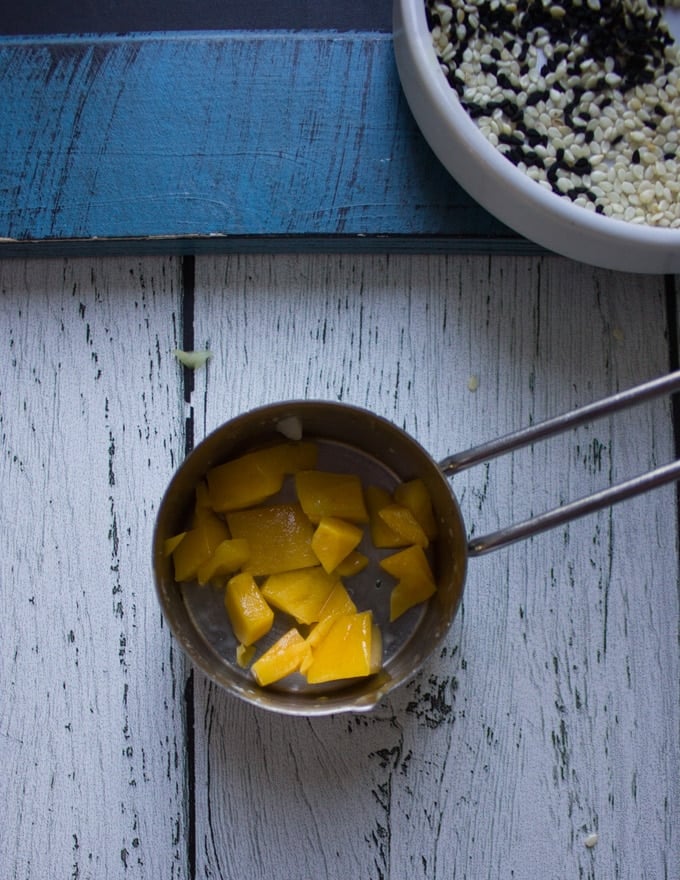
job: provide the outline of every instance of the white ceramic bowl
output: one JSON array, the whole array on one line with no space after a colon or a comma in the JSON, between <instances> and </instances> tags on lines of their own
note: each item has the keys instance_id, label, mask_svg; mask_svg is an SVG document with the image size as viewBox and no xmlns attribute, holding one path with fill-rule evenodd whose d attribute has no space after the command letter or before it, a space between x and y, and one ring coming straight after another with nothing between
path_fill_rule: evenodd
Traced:
<instances>
[{"instance_id":1,"label":"white ceramic bowl","mask_svg":"<svg viewBox=\"0 0 680 880\"><path fill-rule=\"evenodd\" d=\"M650 273L680 273L680 230L633 224L590 211L540 186L500 153L483 135L465 111L441 70L432 42L423 0L394 0L393 16L395 56L402 86L413 116L433 151L458 183L492 215L528 239L556 253L596 266L629 272Z\"/></svg>"}]
</instances>

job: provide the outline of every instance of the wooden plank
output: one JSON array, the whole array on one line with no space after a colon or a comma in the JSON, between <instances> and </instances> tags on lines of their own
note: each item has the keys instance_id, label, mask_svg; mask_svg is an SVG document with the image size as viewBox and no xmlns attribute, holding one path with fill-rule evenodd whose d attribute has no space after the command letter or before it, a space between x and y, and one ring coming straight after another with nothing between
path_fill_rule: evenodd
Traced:
<instances>
[{"instance_id":1,"label":"wooden plank","mask_svg":"<svg viewBox=\"0 0 680 880\"><path fill-rule=\"evenodd\" d=\"M272 715L239 704L196 677L196 874L225 879L234 876L365 878L536 877L671 877L680 874L678 647L677 515L672 487L472 562L464 604L444 649L421 674L371 715L303 720ZM667 370L664 280L605 272L555 258L353 257L236 256L197 262L195 344L215 351L207 369L197 373L193 402L197 435L244 409L279 398L322 397L364 405L406 427L437 457L644 380ZM456 477L455 484L470 532L479 533L674 457L668 401L661 401ZM600 836L593 849L583 843L592 831Z\"/></svg>"},{"instance_id":2,"label":"wooden plank","mask_svg":"<svg viewBox=\"0 0 680 880\"><path fill-rule=\"evenodd\" d=\"M181 376L172 354L181 328L178 264L169 258L148 260L0 262L0 315L3 380L0 392L0 477L4 551L0 556L3 612L0 616L0 659L3 691L0 703L0 756L4 782L0 808L0 847L4 878L75 877L187 877L184 723L184 659L162 622L151 580L151 532L161 493L184 448Z\"/></svg>"},{"instance_id":3,"label":"wooden plank","mask_svg":"<svg viewBox=\"0 0 680 880\"><path fill-rule=\"evenodd\" d=\"M114 4L99 2L75 5L63 0L34 0L30 5L12 4L3 11L2 34L17 35L129 33L135 31L258 30L278 30L391 31L392 0L373 0L369 5L361 0L346 0L341 4L328 0L301 3L297 0L262 0L257 6L248 4L216 4L211 0L193 0L190 6L178 0L140 4L132 0L119 0Z\"/></svg>"},{"instance_id":4,"label":"wooden plank","mask_svg":"<svg viewBox=\"0 0 680 880\"><path fill-rule=\"evenodd\" d=\"M531 252L538 250L489 216L459 188L432 154L413 121L400 88L389 34L316 32L213 32L90 37L3 38L0 42L0 79L3 111L0 115L0 192L0 254L14 255L271 250L503 250Z\"/></svg>"}]
</instances>

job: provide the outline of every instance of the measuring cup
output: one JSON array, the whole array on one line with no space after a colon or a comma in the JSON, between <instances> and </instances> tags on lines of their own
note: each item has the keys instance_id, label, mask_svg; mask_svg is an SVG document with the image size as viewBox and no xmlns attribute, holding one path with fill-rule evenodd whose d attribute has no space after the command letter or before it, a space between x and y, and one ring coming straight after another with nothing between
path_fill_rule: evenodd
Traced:
<instances>
[{"instance_id":1,"label":"measuring cup","mask_svg":"<svg viewBox=\"0 0 680 880\"><path fill-rule=\"evenodd\" d=\"M484 536L468 539L459 504L447 478L459 471L598 418L680 389L680 371L436 462L420 444L397 426L370 411L343 403L323 401L290 401L263 406L230 420L206 437L188 456L175 473L160 504L153 541L153 569L158 598L171 631L192 662L212 680L232 695L262 708L292 715L322 715L347 711L368 712L395 688L412 678L444 640L460 604L466 580L468 560L638 494L680 479L680 460L535 517ZM373 676L326 685L309 686L300 674L266 688L259 687L248 670L236 664L236 642L224 609L223 592L211 586L175 583L172 560L163 553L163 540L182 531L193 508L196 486L211 467L256 448L284 440L282 429L292 423L299 426L305 439L317 441L319 451L318 469L356 473L363 482L392 490L399 483L420 477L428 489L440 533L430 547L437 591L428 602L409 611L393 623L389 623L389 589L377 560L386 553L367 545L359 547L370 557L369 567L346 583L360 609L371 608L383 635L383 669ZM283 633L288 624L277 623L268 638L271 643Z\"/></svg>"}]
</instances>

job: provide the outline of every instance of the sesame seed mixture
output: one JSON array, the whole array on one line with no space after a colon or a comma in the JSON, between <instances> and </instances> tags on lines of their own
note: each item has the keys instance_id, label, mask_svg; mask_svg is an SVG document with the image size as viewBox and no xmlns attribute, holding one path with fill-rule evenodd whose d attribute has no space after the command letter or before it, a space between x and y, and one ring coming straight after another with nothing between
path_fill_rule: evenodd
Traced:
<instances>
[{"instance_id":1,"label":"sesame seed mixture","mask_svg":"<svg viewBox=\"0 0 680 880\"><path fill-rule=\"evenodd\" d=\"M496 0L425 0L429 26L442 69L464 108L493 146L538 184L586 209L633 223L680 229L680 52L657 7L644 0ZM665 5L680 6L680 0Z\"/></svg>"}]
</instances>

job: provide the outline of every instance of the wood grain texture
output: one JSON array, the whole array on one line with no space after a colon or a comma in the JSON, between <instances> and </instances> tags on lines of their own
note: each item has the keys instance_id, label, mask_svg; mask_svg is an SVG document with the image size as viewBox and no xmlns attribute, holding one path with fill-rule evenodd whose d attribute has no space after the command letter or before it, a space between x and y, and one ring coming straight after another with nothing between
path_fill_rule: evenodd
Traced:
<instances>
[{"instance_id":1,"label":"wood grain texture","mask_svg":"<svg viewBox=\"0 0 680 880\"><path fill-rule=\"evenodd\" d=\"M0 439L4 552L0 557L0 681L0 759L4 768L0 817L2 878L29 880L57 877L219 878L433 880L496 878L671 880L680 876L680 673L676 490L664 489L471 562L465 600L444 647L417 677L369 715L298 719L265 714L223 695L194 670L185 696L188 667L160 617L150 578L151 529L160 494L184 450L182 373L170 353L184 338L215 353L206 368L194 372L193 423L196 440L225 419L258 404L290 397L323 397L367 406L408 429L439 459L448 453L657 375L668 369L669 338L677 334L661 278L610 273L555 258L249 255L197 260L193 324L181 299L179 263L164 259L0 261ZM658 401L459 475L453 482L470 533L478 534L672 459L674 448L668 401ZM583 843L592 830L600 836L592 850Z\"/></svg>"},{"instance_id":2,"label":"wood grain texture","mask_svg":"<svg viewBox=\"0 0 680 880\"><path fill-rule=\"evenodd\" d=\"M358 878L623 878L653 880L680 876L680 786L677 520L673 488L662 490L472 562L463 606L444 648L417 678L370 715L306 720L267 715L227 698L196 673L196 875L223 878L238 876ZM220 422L257 404L293 397L323 397L366 406L407 428L437 457L662 373L669 367L663 280L604 272L556 258L403 257L236 257L199 260L196 281L195 345L215 351L207 369L197 374L193 401L197 439ZM461 475L454 482L470 533L480 533L671 459L674 453L668 401L660 401ZM583 841L594 830L600 841L591 850Z\"/></svg>"},{"instance_id":3,"label":"wood grain texture","mask_svg":"<svg viewBox=\"0 0 680 880\"><path fill-rule=\"evenodd\" d=\"M431 153L409 113L398 81L390 34L314 32L220 32L88 37L7 38L0 40L0 156L0 255L146 250L185 251L253 249L366 248L513 248L537 250L482 211L454 182Z\"/></svg>"},{"instance_id":4,"label":"wood grain texture","mask_svg":"<svg viewBox=\"0 0 680 880\"><path fill-rule=\"evenodd\" d=\"M7 878L187 877L184 724L184 662L161 619L151 582L151 537L154 513L168 477L184 449L181 374L171 353L181 329L177 261L159 260L115 262L0 262L0 338L2 373L0 392L0 508L5 550L0 557L2 699L0 703L0 759L3 769L0 827L1 874Z\"/></svg>"}]
</instances>

